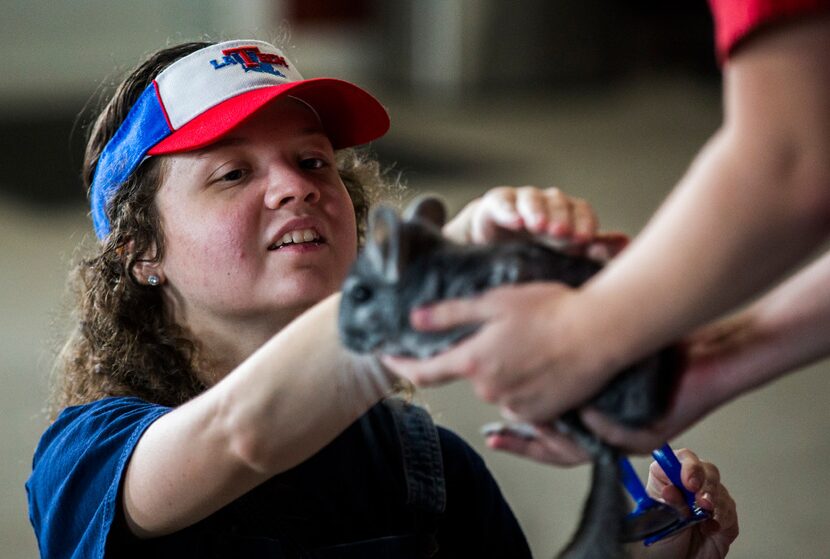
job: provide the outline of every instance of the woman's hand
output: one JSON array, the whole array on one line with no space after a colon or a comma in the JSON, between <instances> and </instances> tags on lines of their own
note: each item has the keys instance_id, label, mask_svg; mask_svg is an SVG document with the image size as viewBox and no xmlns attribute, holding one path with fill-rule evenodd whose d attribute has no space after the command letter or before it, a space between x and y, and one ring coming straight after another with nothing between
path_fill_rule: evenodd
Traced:
<instances>
[{"instance_id":1,"label":"woman's hand","mask_svg":"<svg viewBox=\"0 0 830 559\"><path fill-rule=\"evenodd\" d=\"M530 186L517 187L501 186L487 191L483 196L468 203L443 229L444 235L455 242L480 244L528 235L568 252L583 254L600 261L606 261L624 248L628 240L626 236L618 233L599 234L596 214L588 202L580 198L569 196L556 187L542 188Z\"/></svg>"},{"instance_id":2,"label":"woman's hand","mask_svg":"<svg viewBox=\"0 0 830 559\"><path fill-rule=\"evenodd\" d=\"M697 559L719 559L725 556L732 542L737 538L739 530L735 503L725 486L720 482L720 472L714 464L700 460L696 454L686 448L675 452L681 464L681 480L687 489L694 492L697 505L711 513L711 518L654 544L646 549L641 543L631 544L632 557L647 559L676 558ZM487 434L487 443L490 448L517 454L543 463L560 466L571 466L591 461L588 453L567 436L552 429L524 424L505 423L498 427L492 427ZM687 506L681 492L673 485L657 462L651 462L646 489L651 497L686 512Z\"/></svg>"},{"instance_id":3,"label":"woman's hand","mask_svg":"<svg viewBox=\"0 0 830 559\"><path fill-rule=\"evenodd\" d=\"M492 449L511 453L546 464L561 466L573 466L585 463L591 460L590 454L570 437L553 429L542 426L533 426L529 424L504 422L506 423L491 424L485 432L487 446Z\"/></svg>"},{"instance_id":4,"label":"woman's hand","mask_svg":"<svg viewBox=\"0 0 830 559\"><path fill-rule=\"evenodd\" d=\"M409 315L413 328L424 331L440 331L471 323L482 324L477 332L444 352L428 359L421 360L410 358L384 356L380 359L393 372L420 386L434 385L458 379L468 380L479 398L500 406L510 417L534 423L546 422L579 405L601 390L615 369L604 366L596 353L584 352L573 359L574 349L593 342L581 339L582 333L568 307L575 294L573 289L556 282L533 282L519 285L494 288L475 298L450 300L415 310Z\"/></svg>"},{"instance_id":5,"label":"woman's hand","mask_svg":"<svg viewBox=\"0 0 830 559\"><path fill-rule=\"evenodd\" d=\"M474 299L454 300L415 310L409 319L415 328L426 331L439 331L470 323L484 323L478 333L446 352L427 360L384 357L383 362L392 371L418 385L428 385L463 378L470 380L480 398L498 404L527 420L540 421L552 418L583 401L602 386L607 379L593 354L587 362L571 363L574 321L568 318L555 323L564 303L572 299L573 290L560 283L546 282L495 288ZM498 187L468 204L444 229L445 236L457 242L490 242L527 234L570 252L603 261L615 256L628 242L623 234L597 234L597 218L587 202L566 195L556 188L541 189L533 187Z\"/></svg>"},{"instance_id":6,"label":"woman's hand","mask_svg":"<svg viewBox=\"0 0 830 559\"><path fill-rule=\"evenodd\" d=\"M653 559L664 558L709 559L719 559L726 556L730 546L739 533L736 505L725 486L721 483L719 469L713 464L700 460L695 453L687 449L680 449L676 453L682 466L681 478L685 487L695 493L697 505L711 513L711 518L695 525L675 535L660 541L647 548L639 544L632 545L636 557ZM678 488L673 485L657 463L650 464L647 491L652 498L660 500L680 509L686 510L685 502Z\"/></svg>"}]
</instances>

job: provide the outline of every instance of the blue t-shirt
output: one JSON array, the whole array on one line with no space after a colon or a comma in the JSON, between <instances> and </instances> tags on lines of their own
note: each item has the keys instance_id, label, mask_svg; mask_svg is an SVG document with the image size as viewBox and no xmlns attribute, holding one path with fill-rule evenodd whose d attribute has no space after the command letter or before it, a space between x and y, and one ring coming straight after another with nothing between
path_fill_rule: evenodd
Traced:
<instances>
[{"instance_id":1,"label":"blue t-shirt","mask_svg":"<svg viewBox=\"0 0 830 559\"><path fill-rule=\"evenodd\" d=\"M124 524L119 488L127 462L144 429L171 409L129 397L116 397L64 410L43 436L35 453L32 474L26 485L32 522L42 557L102 558L106 557L348 557L415 557L398 550L409 546L410 536L429 523L439 545L439 557L495 556L517 558L531 557L527 543L510 509L480 457L464 441L446 429L438 428L446 504L443 513L432 519L407 504L407 486L401 440L391 411L378 404L320 451L300 465L274 477L198 523L170 535L148 540L135 539Z\"/></svg>"},{"instance_id":2,"label":"blue t-shirt","mask_svg":"<svg viewBox=\"0 0 830 559\"><path fill-rule=\"evenodd\" d=\"M118 507L119 489L123 472L136 444L146 427L171 409L134 398L109 398L89 404L65 409L42 436L34 455L32 475L26 484L29 502L29 514L43 558L56 557L87 558L104 557L104 547Z\"/></svg>"}]
</instances>

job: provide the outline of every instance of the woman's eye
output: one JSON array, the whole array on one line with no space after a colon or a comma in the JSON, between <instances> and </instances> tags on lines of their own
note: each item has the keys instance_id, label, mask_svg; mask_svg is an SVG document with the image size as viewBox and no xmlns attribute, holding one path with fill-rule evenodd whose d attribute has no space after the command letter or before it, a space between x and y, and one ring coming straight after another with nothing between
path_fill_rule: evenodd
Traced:
<instances>
[{"instance_id":1,"label":"woman's eye","mask_svg":"<svg viewBox=\"0 0 830 559\"><path fill-rule=\"evenodd\" d=\"M246 176L246 171L242 169L235 169L223 175L219 180L229 182L234 182L240 180Z\"/></svg>"}]
</instances>

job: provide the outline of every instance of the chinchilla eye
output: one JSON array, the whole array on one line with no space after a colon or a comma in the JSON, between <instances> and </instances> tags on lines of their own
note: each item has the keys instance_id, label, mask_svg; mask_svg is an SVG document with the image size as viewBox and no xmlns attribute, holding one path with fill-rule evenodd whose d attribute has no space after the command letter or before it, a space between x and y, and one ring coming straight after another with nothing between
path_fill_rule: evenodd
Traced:
<instances>
[{"instance_id":1,"label":"chinchilla eye","mask_svg":"<svg viewBox=\"0 0 830 559\"><path fill-rule=\"evenodd\" d=\"M352 286L349 292L350 298L354 301L359 303L368 301L372 296L372 292L370 288L364 284L357 284Z\"/></svg>"}]
</instances>

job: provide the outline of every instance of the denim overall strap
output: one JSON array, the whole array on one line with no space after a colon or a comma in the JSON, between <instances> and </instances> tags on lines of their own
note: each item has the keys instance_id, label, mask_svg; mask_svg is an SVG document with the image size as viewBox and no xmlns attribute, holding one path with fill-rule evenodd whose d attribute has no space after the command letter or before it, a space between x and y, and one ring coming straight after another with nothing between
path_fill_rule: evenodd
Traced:
<instances>
[{"instance_id":1,"label":"denim overall strap","mask_svg":"<svg viewBox=\"0 0 830 559\"><path fill-rule=\"evenodd\" d=\"M446 488L441 450L438 432L430 416L424 409L397 398L384 399L384 403L391 411L400 441L407 492L407 505L415 510L418 521L418 530L423 540L422 550L424 557L434 557L439 549L436 537L439 516L444 512L446 504Z\"/></svg>"}]
</instances>

